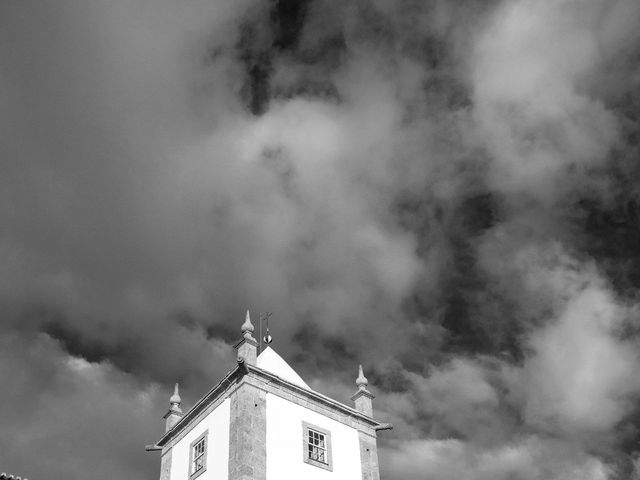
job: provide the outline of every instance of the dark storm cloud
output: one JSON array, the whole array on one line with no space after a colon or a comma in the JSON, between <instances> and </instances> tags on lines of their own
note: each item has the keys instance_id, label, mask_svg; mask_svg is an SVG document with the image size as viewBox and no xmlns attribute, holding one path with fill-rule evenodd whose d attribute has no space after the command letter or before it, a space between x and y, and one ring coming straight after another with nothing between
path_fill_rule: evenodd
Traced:
<instances>
[{"instance_id":1,"label":"dark storm cloud","mask_svg":"<svg viewBox=\"0 0 640 480\"><path fill-rule=\"evenodd\" d=\"M0 141L2 152L0 231L3 376L10 379L2 427L20 441L0 440L0 462L28 477L72 478L92 470L98 478L154 476L158 464L140 449L160 432L163 403L160 386L181 380L185 399L194 401L234 364L231 345L245 309L274 311L272 327L277 347L315 388L345 401L352 392L352 367L362 361L376 390L378 415L398 425L383 437L381 462L387 479L623 479L632 474L638 415L637 341L638 187L638 77L640 8L632 0L458 1L198 1L68 2L6 2L0 6ZM24 445L42 453L36 465L17 447ZM68 405L76 414L56 415Z\"/></svg>"}]
</instances>

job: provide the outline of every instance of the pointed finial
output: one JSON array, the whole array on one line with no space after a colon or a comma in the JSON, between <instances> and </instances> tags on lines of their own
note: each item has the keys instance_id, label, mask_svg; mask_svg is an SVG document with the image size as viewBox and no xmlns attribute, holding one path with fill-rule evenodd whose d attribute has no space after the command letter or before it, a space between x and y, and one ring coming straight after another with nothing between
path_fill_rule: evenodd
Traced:
<instances>
[{"instance_id":1,"label":"pointed finial","mask_svg":"<svg viewBox=\"0 0 640 480\"><path fill-rule=\"evenodd\" d=\"M376 397L367 389L368 381L363 372L362 365L359 365L359 369L358 376L356 380L356 384L359 388L351 398L355 403L355 409L367 416L371 417L373 413L372 399Z\"/></svg>"},{"instance_id":2,"label":"pointed finial","mask_svg":"<svg viewBox=\"0 0 640 480\"><path fill-rule=\"evenodd\" d=\"M359 390L366 390L367 384L368 386L368 381L366 377L364 375L362 365L359 365L359 372L358 376L356 380L356 385L358 386Z\"/></svg>"},{"instance_id":3,"label":"pointed finial","mask_svg":"<svg viewBox=\"0 0 640 480\"><path fill-rule=\"evenodd\" d=\"M171 406L170 410L173 411L177 412L181 412L180 406L181 402L181 398L179 394L179 385L180 384L176 383L174 388L174 392L169 401Z\"/></svg>"},{"instance_id":4,"label":"pointed finial","mask_svg":"<svg viewBox=\"0 0 640 480\"><path fill-rule=\"evenodd\" d=\"M242 326L241 329L244 338L249 339L253 339L252 333L254 332L254 327L252 323L251 324L250 313L247 309L245 321Z\"/></svg>"}]
</instances>

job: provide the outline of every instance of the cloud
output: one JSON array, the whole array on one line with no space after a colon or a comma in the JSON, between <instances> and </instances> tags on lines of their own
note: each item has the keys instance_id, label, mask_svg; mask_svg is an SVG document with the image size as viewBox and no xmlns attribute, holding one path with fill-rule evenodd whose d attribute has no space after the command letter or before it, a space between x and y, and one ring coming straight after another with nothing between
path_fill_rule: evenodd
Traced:
<instances>
[{"instance_id":1,"label":"cloud","mask_svg":"<svg viewBox=\"0 0 640 480\"><path fill-rule=\"evenodd\" d=\"M512 263L520 272L526 286L521 288L544 305L544 316L535 324L530 324L524 342L524 357L519 364L508 363L507 358L479 356L463 358L454 356L447 362L422 374L407 372L400 373L406 386L396 393L383 393L376 404L382 415L391 418L402 434L393 434L381 454L392 478L469 478L622 478L630 474L630 463L615 452L628 436L620 426L635 415L640 386L636 374L640 361L637 354L637 338L626 333L635 326L635 310L615 296L593 265L580 263L556 245L541 249L522 249Z\"/></svg>"},{"instance_id":2,"label":"cloud","mask_svg":"<svg viewBox=\"0 0 640 480\"><path fill-rule=\"evenodd\" d=\"M504 382L501 378L500 364L480 358L464 358L454 357L447 363L436 368L432 368L424 375L408 372L401 374L407 386L397 393L384 393L376 400L376 406L384 415L389 416L402 434L401 438L420 438L426 436L440 438L462 438L487 444L500 443L509 438L515 426L513 420L504 414L503 398Z\"/></svg>"},{"instance_id":3,"label":"cloud","mask_svg":"<svg viewBox=\"0 0 640 480\"><path fill-rule=\"evenodd\" d=\"M98 480L123 475L133 478L146 478L148 472L155 468L157 460L144 455L143 446L160 434L160 410L164 397L157 385L140 383L135 377L124 374L107 363L102 364L88 363L84 359L66 355L53 340L43 335L33 337L14 335L4 336L0 344L0 373L3 379L3 404L7 406L0 416L3 433L0 443L2 469L30 477L64 478L71 475L81 477L89 472Z\"/></svg>"},{"instance_id":4,"label":"cloud","mask_svg":"<svg viewBox=\"0 0 640 480\"><path fill-rule=\"evenodd\" d=\"M601 62L600 38L602 34L600 20L607 6L605 2L570 2L513 2L500 9L479 39L472 66L475 113L479 127L486 136L488 149L492 154L494 164L491 173L493 187L503 191L533 195L541 202L552 202L574 182L586 183L590 169L606 160L608 151L617 143L618 129L615 115L599 100L590 95L590 79Z\"/></svg>"},{"instance_id":5,"label":"cloud","mask_svg":"<svg viewBox=\"0 0 640 480\"><path fill-rule=\"evenodd\" d=\"M103 461L86 451L86 458L124 476L151 476L158 464L138 450L161 426L163 388L180 379L186 403L203 393L234 364L232 350L245 309L271 312L275 346L318 389L346 401L353 389L353 366L362 361L377 395L376 410L398 426L380 439L387 478L526 478L624 478L634 461L631 444L637 436L636 323L639 252L637 245L637 107L640 9L633 0L458 1L268 2L249 0L230 2L152 0L81 2L70 0L56 3L6 2L0 7L0 222L0 302L7 374L21 369L23 379L11 378L11 408L24 422L3 419L11 432L38 447L55 436L62 439L54 457L44 456L35 473L50 463L61 478L90 468L69 451L78 450L65 421L106 454ZM141 424L127 444L112 445L125 424ZM12 449L13 468L22 473L30 458ZM71 404L85 422L54 413ZM110 415L127 406L132 411L110 424ZM22 402L44 412L35 416L22 408ZM98 415L85 405L105 405Z\"/></svg>"},{"instance_id":6,"label":"cloud","mask_svg":"<svg viewBox=\"0 0 640 480\"><path fill-rule=\"evenodd\" d=\"M458 479L467 480L504 480L516 478L530 480L543 478L553 480L565 480L574 479L603 480L609 478L611 470L598 459L573 450L570 445L552 441L546 441L537 437L529 437L507 446L491 449L470 450L464 443L456 440L430 440L410 442L386 454L389 471L398 478L415 479L432 478L438 480Z\"/></svg>"},{"instance_id":7,"label":"cloud","mask_svg":"<svg viewBox=\"0 0 640 480\"><path fill-rule=\"evenodd\" d=\"M602 433L608 433L634 409L634 402L640 392L640 384L635 373L639 364L636 339L625 338L625 324L633 320L634 312L617 300L594 269L580 265L561 252L543 253L540 264L548 267L526 272L532 282L553 292L554 320L531 333L528 343L532 353L526 360L522 379L525 421L544 430L580 435L587 439Z\"/></svg>"}]
</instances>

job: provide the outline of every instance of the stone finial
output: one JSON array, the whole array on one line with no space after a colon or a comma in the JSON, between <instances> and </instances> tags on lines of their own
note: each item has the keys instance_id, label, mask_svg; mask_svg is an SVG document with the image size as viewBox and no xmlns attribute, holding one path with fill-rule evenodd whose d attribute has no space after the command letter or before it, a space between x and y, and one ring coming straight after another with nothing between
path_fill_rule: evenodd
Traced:
<instances>
[{"instance_id":1,"label":"stone finial","mask_svg":"<svg viewBox=\"0 0 640 480\"><path fill-rule=\"evenodd\" d=\"M245 320L241 328L242 334L242 338L235 347L238 352L238 358L250 365L256 365L257 361L257 350L258 342L253 336L254 327L251 322L249 310L247 310Z\"/></svg>"},{"instance_id":2,"label":"stone finial","mask_svg":"<svg viewBox=\"0 0 640 480\"><path fill-rule=\"evenodd\" d=\"M363 370L361 365L359 365L359 373L356 382L358 389L355 394L351 398L355 404L355 409L364 414L372 418L373 410L372 400L376 397L367 390L368 382L367 378L364 375Z\"/></svg>"},{"instance_id":3,"label":"stone finial","mask_svg":"<svg viewBox=\"0 0 640 480\"><path fill-rule=\"evenodd\" d=\"M179 392L179 386L177 382L174 387L174 391L172 395L169 400L170 406L169 410L164 416L166 421L165 426L165 431L169 431L180 419L184 415L180 406L182 401Z\"/></svg>"},{"instance_id":4,"label":"stone finial","mask_svg":"<svg viewBox=\"0 0 640 480\"><path fill-rule=\"evenodd\" d=\"M359 372L358 376L356 380L356 386L357 384L359 390L363 391L367 391L368 382L367 378L364 375L362 365L359 365Z\"/></svg>"},{"instance_id":5,"label":"stone finial","mask_svg":"<svg viewBox=\"0 0 640 480\"><path fill-rule=\"evenodd\" d=\"M248 309L246 313L245 321L242 326L241 329L243 336L243 338L253 340L255 341L255 339L252 334L253 334L254 330L254 326L251 321L250 317L250 313Z\"/></svg>"},{"instance_id":6,"label":"stone finial","mask_svg":"<svg viewBox=\"0 0 640 480\"><path fill-rule=\"evenodd\" d=\"M182 413L182 411L180 407L181 403L181 398L179 394L179 385L180 384L176 383L174 388L174 392L169 401L171 406L169 411Z\"/></svg>"}]
</instances>

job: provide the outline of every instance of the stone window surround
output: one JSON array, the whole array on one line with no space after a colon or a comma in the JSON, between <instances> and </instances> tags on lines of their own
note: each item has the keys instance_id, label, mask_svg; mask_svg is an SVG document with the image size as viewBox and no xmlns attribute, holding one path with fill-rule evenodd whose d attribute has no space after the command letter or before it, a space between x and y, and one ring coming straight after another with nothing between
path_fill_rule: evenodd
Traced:
<instances>
[{"instance_id":1,"label":"stone window surround","mask_svg":"<svg viewBox=\"0 0 640 480\"><path fill-rule=\"evenodd\" d=\"M332 455L331 432L325 429L309 423L305 421L302 421L302 451L304 464L305 463L330 471L333 471ZM321 434L325 436L326 457L327 463L325 463L309 458L308 452L309 432L311 430Z\"/></svg>"},{"instance_id":2,"label":"stone window surround","mask_svg":"<svg viewBox=\"0 0 640 480\"><path fill-rule=\"evenodd\" d=\"M192 442L189 447L189 479L194 480L202 474L207 470L208 441L208 430L206 430ZM203 468L202 468L196 472L193 472L194 458L194 446L204 439Z\"/></svg>"}]
</instances>

